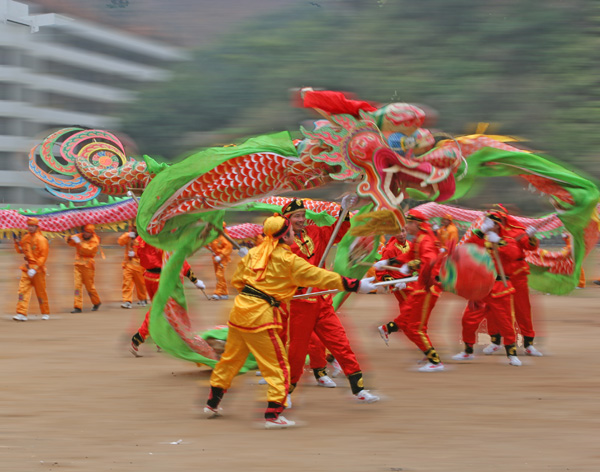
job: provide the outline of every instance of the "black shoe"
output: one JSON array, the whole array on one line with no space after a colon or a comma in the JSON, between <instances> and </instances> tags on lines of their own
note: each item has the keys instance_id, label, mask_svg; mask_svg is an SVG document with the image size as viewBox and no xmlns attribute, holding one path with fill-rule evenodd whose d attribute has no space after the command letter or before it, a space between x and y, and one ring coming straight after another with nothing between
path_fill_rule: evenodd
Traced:
<instances>
[{"instance_id":1,"label":"black shoe","mask_svg":"<svg viewBox=\"0 0 600 472\"><path fill-rule=\"evenodd\" d=\"M82 313L82 309L78 308L74 308L71 312L72 313Z\"/></svg>"},{"instance_id":2,"label":"black shoe","mask_svg":"<svg viewBox=\"0 0 600 472\"><path fill-rule=\"evenodd\" d=\"M597 285L600 285L600 280L594 280L593 283Z\"/></svg>"},{"instance_id":3,"label":"black shoe","mask_svg":"<svg viewBox=\"0 0 600 472\"><path fill-rule=\"evenodd\" d=\"M93 311L98 311L98 310L101 305L101 303L100 303L96 305L93 305L92 310Z\"/></svg>"}]
</instances>

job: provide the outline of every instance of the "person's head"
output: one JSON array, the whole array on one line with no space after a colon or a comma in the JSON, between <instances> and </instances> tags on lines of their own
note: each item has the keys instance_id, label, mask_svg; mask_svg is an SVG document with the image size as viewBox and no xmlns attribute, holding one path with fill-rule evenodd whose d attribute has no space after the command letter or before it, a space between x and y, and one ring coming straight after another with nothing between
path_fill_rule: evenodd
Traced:
<instances>
[{"instance_id":1,"label":"person's head","mask_svg":"<svg viewBox=\"0 0 600 472\"><path fill-rule=\"evenodd\" d=\"M39 222L38 218L32 217L33 218L28 218L27 223L27 231L30 233L34 233L38 230L39 226Z\"/></svg>"},{"instance_id":2,"label":"person's head","mask_svg":"<svg viewBox=\"0 0 600 472\"><path fill-rule=\"evenodd\" d=\"M501 211L489 211L486 216L495 223L492 229L494 232L499 233L504 226L506 221L506 214Z\"/></svg>"},{"instance_id":3,"label":"person's head","mask_svg":"<svg viewBox=\"0 0 600 472\"><path fill-rule=\"evenodd\" d=\"M83 238L87 240L89 239L94 235L95 231L95 226L92 224L88 224L83 227L82 236Z\"/></svg>"},{"instance_id":4,"label":"person's head","mask_svg":"<svg viewBox=\"0 0 600 472\"><path fill-rule=\"evenodd\" d=\"M128 228L128 231L131 232L135 232L137 235L137 229L135 224L130 224Z\"/></svg>"},{"instance_id":5,"label":"person's head","mask_svg":"<svg viewBox=\"0 0 600 472\"><path fill-rule=\"evenodd\" d=\"M448 226L452 223L453 219L451 215L445 214L441 221L443 227L447 227Z\"/></svg>"},{"instance_id":6,"label":"person's head","mask_svg":"<svg viewBox=\"0 0 600 472\"><path fill-rule=\"evenodd\" d=\"M418 210L413 209L408 212L406 219L406 231L409 235L413 236L417 234L421 228L421 226L427 222L425 215Z\"/></svg>"},{"instance_id":7,"label":"person's head","mask_svg":"<svg viewBox=\"0 0 600 472\"><path fill-rule=\"evenodd\" d=\"M286 244L292 244L294 240L294 231L292 226L290 220L282 216L276 215L266 219L263 225L263 231L266 237L271 237L274 239Z\"/></svg>"},{"instance_id":8,"label":"person's head","mask_svg":"<svg viewBox=\"0 0 600 472\"><path fill-rule=\"evenodd\" d=\"M305 227L306 219L306 211L304 203L301 199L294 199L282 208L282 215L290 220L290 222L296 234L297 233L301 233Z\"/></svg>"},{"instance_id":9,"label":"person's head","mask_svg":"<svg viewBox=\"0 0 600 472\"><path fill-rule=\"evenodd\" d=\"M406 242L407 236L407 232L405 227L404 227L400 229L400 231L395 236L396 240L400 243L403 244Z\"/></svg>"}]
</instances>

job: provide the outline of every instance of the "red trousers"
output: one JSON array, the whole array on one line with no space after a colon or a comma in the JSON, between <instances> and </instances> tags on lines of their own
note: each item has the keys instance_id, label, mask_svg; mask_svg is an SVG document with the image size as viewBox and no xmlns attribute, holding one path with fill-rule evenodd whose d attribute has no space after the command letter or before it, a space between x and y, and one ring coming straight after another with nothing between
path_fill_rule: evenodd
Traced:
<instances>
[{"instance_id":1,"label":"red trousers","mask_svg":"<svg viewBox=\"0 0 600 472\"><path fill-rule=\"evenodd\" d=\"M315 333L313 332L310 338L308 348L309 364L311 369L320 369L326 367L327 363L327 357L326 352L327 350L324 345Z\"/></svg>"},{"instance_id":2,"label":"red trousers","mask_svg":"<svg viewBox=\"0 0 600 472\"><path fill-rule=\"evenodd\" d=\"M144 275L144 279L146 286L146 288L151 301L154 297L158 289L160 274L148 273L147 271ZM145 340L149 335L149 324L150 310L148 310L146 314L143 322L138 331L141 337Z\"/></svg>"},{"instance_id":3,"label":"red trousers","mask_svg":"<svg viewBox=\"0 0 600 472\"><path fill-rule=\"evenodd\" d=\"M524 272L511 276L510 281L515 289L515 293L513 294L514 302L514 315L519 329L522 336L534 338L535 334L532 321L531 307L528 283L528 275ZM497 334L497 331L495 332L490 331L490 334Z\"/></svg>"},{"instance_id":4,"label":"red trousers","mask_svg":"<svg viewBox=\"0 0 600 472\"><path fill-rule=\"evenodd\" d=\"M428 334L428 322L432 311L439 297L440 291L435 286L428 289L417 287L409 296L405 303L404 313L395 320L399 327L405 334L421 351L426 352L430 350L433 346Z\"/></svg>"},{"instance_id":5,"label":"red trousers","mask_svg":"<svg viewBox=\"0 0 600 472\"><path fill-rule=\"evenodd\" d=\"M480 301L474 302L470 302L463 313L462 322L462 334L463 342L467 344L474 345L477 340L477 331L482 321L487 318L488 322L488 332L491 334L501 334L505 345L510 345L516 343L516 336L514 327L513 304L513 298L514 292L511 290L503 290L502 282L497 281L493 288L492 293ZM497 294L501 293L501 295L495 297L491 294Z\"/></svg>"},{"instance_id":6,"label":"red trousers","mask_svg":"<svg viewBox=\"0 0 600 472\"><path fill-rule=\"evenodd\" d=\"M345 331L341 322L335 312L330 300L319 297L316 302L292 301L289 323L289 342L288 355L291 373L290 382L295 385L302 375L309 344L313 331L339 363L345 375L349 375L360 371L360 366L351 348Z\"/></svg>"},{"instance_id":7,"label":"red trousers","mask_svg":"<svg viewBox=\"0 0 600 472\"><path fill-rule=\"evenodd\" d=\"M408 290L395 290L392 292L398 302L399 309L399 313L397 317L393 320L399 327L403 322L403 318L405 318L405 314L408 306L409 297L413 290Z\"/></svg>"}]
</instances>

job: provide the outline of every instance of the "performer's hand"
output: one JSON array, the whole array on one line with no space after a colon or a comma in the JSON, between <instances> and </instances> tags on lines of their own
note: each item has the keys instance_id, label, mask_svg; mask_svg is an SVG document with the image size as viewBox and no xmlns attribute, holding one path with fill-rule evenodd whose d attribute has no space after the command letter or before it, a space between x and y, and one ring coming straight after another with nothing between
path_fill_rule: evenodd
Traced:
<instances>
[{"instance_id":1,"label":"performer's hand","mask_svg":"<svg viewBox=\"0 0 600 472\"><path fill-rule=\"evenodd\" d=\"M404 274L405 275L409 275L411 271L409 265L405 263L400 269L400 273Z\"/></svg>"},{"instance_id":2,"label":"performer's hand","mask_svg":"<svg viewBox=\"0 0 600 472\"><path fill-rule=\"evenodd\" d=\"M215 261L213 262L220 263L222 259L220 256L216 255L217 256L214 256L213 260Z\"/></svg>"},{"instance_id":3,"label":"performer's hand","mask_svg":"<svg viewBox=\"0 0 600 472\"><path fill-rule=\"evenodd\" d=\"M483 233L487 233L489 231L493 229L495 222L488 217L486 217L480 228Z\"/></svg>"},{"instance_id":4,"label":"performer's hand","mask_svg":"<svg viewBox=\"0 0 600 472\"><path fill-rule=\"evenodd\" d=\"M395 284L394 287L397 290L404 290L407 286L407 284L403 282L399 282Z\"/></svg>"},{"instance_id":5,"label":"performer's hand","mask_svg":"<svg viewBox=\"0 0 600 472\"><path fill-rule=\"evenodd\" d=\"M488 231L486 235L489 242L493 243L497 243L501 240L500 236L496 233L492 231Z\"/></svg>"},{"instance_id":6,"label":"performer's hand","mask_svg":"<svg viewBox=\"0 0 600 472\"><path fill-rule=\"evenodd\" d=\"M439 225L435 224L433 224L432 227L433 230L436 231L440 229Z\"/></svg>"},{"instance_id":7,"label":"performer's hand","mask_svg":"<svg viewBox=\"0 0 600 472\"><path fill-rule=\"evenodd\" d=\"M132 231L128 233L129 237L132 239L136 238L137 234L134 232Z\"/></svg>"},{"instance_id":8,"label":"performer's hand","mask_svg":"<svg viewBox=\"0 0 600 472\"><path fill-rule=\"evenodd\" d=\"M360 281L358 293L368 293L377 290L378 287L372 282L375 280L375 277L370 277L360 280Z\"/></svg>"},{"instance_id":9,"label":"performer's hand","mask_svg":"<svg viewBox=\"0 0 600 472\"><path fill-rule=\"evenodd\" d=\"M35 269L29 269L27 272L28 277L33 278L37 272Z\"/></svg>"},{"instance_id":10,"label":"performer's hand","mask_svg":"<svg viewBox=\"0 0 600 472\"><path fill-rule=\"evenodd\" d=\"M358 196L355 194L348 194L343 197L341 203L342 210L348 210L354 206L358 201Z\"/></svg>"},{"instance_id":11,"label":"performer's hand","mask_svg":"<svg viewBox=\"0 0 600 472\"><path fill-rule=\"evenodd\" d=\"M238 251L238 255L243 258L244 257L248 254L249 251L247 247L242 246Z\"/></svg>"},{"instance_id":12,"label":"performer's hand","mask_svg":"<svg viewBox=\"0 0 600 472\"><path fill-rule=\"evenodd\" d=\"M382 259L374 264L373 267L376 270L383 270L384 268L384 266L386 266L390 265L388 259Z\"/></svg>"},{"instance_id":13,"label":"performer's hand","mask_svg":"<svg viewBox=\"0 0 600 472\"><path fill-rule=\"evenodd\" d=\"M70 239L77 244L80 244L81 243L81 239L78 236L74 235L76 236L72 236Z\"/></svg>"},{"instance_id":14,"label":"performer's hand","mask_svg":"<svg viewBox=\"0 0 600 472\"><path fill-rule=\"evenodd\" d=\"M200 289L204 290L206 287L203 281L199 279L197 280L196 280L195 284L198 289Z\"/></svg>"},{"instance_id":15,"label":"performer's hand","mask_svg":"<svg viewBox=\"0 0 600 472\"><path fill-rule=\"evenodd\" d=\"M135 251L131 250L129 251L128 252L128 256L133 258L134 256L135 258Z\"/></svg>"},{"instance_id":16,"label":"performer's hand","mask_svg":"<svg viewBox=\"0 0 600 472\"><path fill-rule=\"evenodd\" d=\"M530 237L531 237L537 233L537 229L535 228L536 227L530 226L526 228L526 234Z\"/></svg>"}]
</instances>

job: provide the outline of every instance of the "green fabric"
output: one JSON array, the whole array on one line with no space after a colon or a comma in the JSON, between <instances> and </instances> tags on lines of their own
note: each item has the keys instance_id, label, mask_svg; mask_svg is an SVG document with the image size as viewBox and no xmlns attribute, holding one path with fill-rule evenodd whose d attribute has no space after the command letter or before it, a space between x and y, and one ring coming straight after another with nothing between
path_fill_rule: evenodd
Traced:
<instances>
[{"instance_id":1,"label":"green fabric","mask_svg":"<svg viewBox=\"0 0 600 472\"><path fill-rule=\"evenodd\" d=\"M226 342L228 334L228 327L224 327L220 328L216 328L202 332L200 335L205 341L211 338L218 339ZM247 358L242 368L239 373L244 373L250 370L258 370L258 365L255 358L252 353L249 353Z\"/></svg>"},{"instance_id":2,"label":"green fabric","mask_svg":"<svg viewBox=\"0 0 600 472\"><path fill-rule=\"evenodd\" d=\"M547 293L558 294L567 294L577 286L581 267L585 255L584 238L584 229L589 223L597 205L600 193L595 183L567 169L557 161L530 153L505 151L493 148L484 148L468 156L468 174L456 184L456 192L450 200L462 198L478 184L484 182L484 178L528 174L536 174L554 181L563 189L570 193L575 204L570 205L561 201L560 205L567 210L556 214L573 238L574 260L574 270L572 275L552 274L545 268L531 266L531 274L529 278L529 284L531 288ZM456 174L462 174L464 162ZM486 165L492 161L495 165Z\"/></svg>"},{"instance_id":3,"label":"green fabric","mask_svg":"<svg viewBox=\"0 0 600 472\"><path fill-rule=\"evenodd\" d=\"M209 211L202 213L178 215L167 221L159 235L149 235L146 229L153 216L168 198L192 181L225 161L240 156L260 152L272 152L286 156L296 156L295 148L288 132L283 132L251 138L239 146L228 147L209 148L191 155L182 161L161 170L146 188L139 202L137 221L138 232L145 241L152 245L172 253L168 263L163 267L158 290L153 301L150 314L150 334L165 352L182 359L213 366L217 363L198 354L189 348L167 321L163 314L167 301L171 297L187 310L180 272L185 259L217 237L219 233L214 229L201 234L207 223L211 223L217 228L222 228L224 210Z\"/></svg>"}]
</instances>

